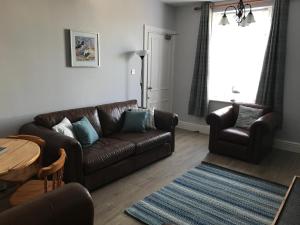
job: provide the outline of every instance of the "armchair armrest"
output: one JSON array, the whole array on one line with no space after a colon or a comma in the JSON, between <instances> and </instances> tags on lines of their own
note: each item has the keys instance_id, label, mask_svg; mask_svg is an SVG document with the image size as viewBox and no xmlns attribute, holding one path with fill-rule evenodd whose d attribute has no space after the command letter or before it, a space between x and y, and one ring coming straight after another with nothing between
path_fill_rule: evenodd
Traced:
<instances>
[{"instance_id":1,"label":"armchair armrest","mask_svg":"<svg viewBox=\"0 0 300 225\"><path fill-rule=\"evenodd\" d=\"M215 111L209 114L206 119L207 124L208 124L219 129L222 129L227 128L233 125L234 123L233 112L233 108L232 106L228 106L228 107L223 108Z\"/></svg>"},{"instance_id":2,"label":"armchair armrest","mask_svg":"<svg viewBox=\"0 0 300 225\"><path fill-rule=\"evenodd\" d=\"M155 110L154 113L155 126L159 129L162 130L172 132L178 124L178 115L173 113L165 112L157 110Z\"/></svg>"},{"instance_id":3,"label":"armchair armrest","mask_svg":"<svg viewBox=\"0 0 300 225\"><path fill-rule=\"evenodd\" d=\"M44 158L43 159L44 164L48 165L49 164L56 160L57 155L60 148L64 148L67 155L67 159L65 164L64 173L64 178L65 182L77 182L82 183L82 177L83 179L82 170L82 161L83 155L82 148L80 144L77 140L58 133L50 129L37 125L33 123L29 123L22 126L19 131L20 134L27 134L34 135L40 137L45 140L46 144L43 154Z\"/></svg>"},{"instance_id":4,"label":"armchair armrest","mask_svg":"<svg viewBox=\"0 0 300 225\"><path fill-rule=\"evenodd\" d=\"M63 225L67 224L78 225L93 225L94 219L94 208L92 198L86 189L81 185L73 183L74 184L69 184L45 194L33 201L17 206L5 211L0 214L0 224L13 225L31 224L32 225Z\"/></svg>"},{"instance_id":5,"label":"armchair armrest","mask_svg":"<svg viewBox=\"0 0 300 225\"><path fill-rule=\"evenodd\" d=\"M255 134L258 129L268 132L272 132L278 127L280 119L280 115L279 114L274 112L271 112L264 115L257 120L253 123L250 129L250 133Z\"/></svg>"}]
</instances>

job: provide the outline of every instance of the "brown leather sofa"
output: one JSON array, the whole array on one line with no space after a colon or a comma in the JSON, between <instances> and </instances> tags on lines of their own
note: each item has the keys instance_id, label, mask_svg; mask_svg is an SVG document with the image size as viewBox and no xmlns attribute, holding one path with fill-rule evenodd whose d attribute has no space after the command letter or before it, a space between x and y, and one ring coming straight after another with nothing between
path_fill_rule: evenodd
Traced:
<instances>
[{"instance_id":1,"label":"brown leather sofa","mask_svg":"<svg viewBox=\"0 0 300 225\"><path fill-rule=\"evenodd\" d=\"M221 109L211 113L207 116L206 120L210 127L209 149L211 153L221 154L233 157L253 163L259 163L264 157L268 153L272 150L273 138L276 129L280 118L278 114L271 111L271 108L253 104L235 104ZM239 111L239 105L242 105L255 108L263 109L263 114L249 129L242 129L234 127L234 125L237 119Z\"/></svg>"},{"instance_id":2,"label":"brown leather sofa","mask_svg":"<svg viewBox=\"0 0 300 225\"><path fill-rule=\"evenodd\" d=\"M73 184L68 184L63 187L48 193L33 201L14 207L1 213L0 214L0 225L94 225L94 208L92 198L86 189L79 184Z\"/></svg>"},{"instance_id":3,"label":"brown leather sofa","mask_svg":"<svg viewBox=\"0 0 300 225\"><path fill-rule=\"evenodd\" d=\"M150 130L144 133L122 133L121 130L123 124L125 111L130 108L137 108L137 100L128 101L83 108L67 110L39 115L35 117L34 122L25 125L20 129L20 133L36 135L42 138L46 141L46 145L43 159L44 165L48 165L57 158L57 149L64 148L67 154L67 160L65 166L65 173L64 178L65 182L79 182L91 190L124 176L155 161L171 155L174 150L174 142L175 128L178 123L178 117L174 114L155 110L154 115L156 130ZM83 149L77 140L62 135L51 130L51 127L58 123L66 116L73 123L84 116L87 117L95 129L102 138L92 146Z\"/></svg>"}]
</instances>

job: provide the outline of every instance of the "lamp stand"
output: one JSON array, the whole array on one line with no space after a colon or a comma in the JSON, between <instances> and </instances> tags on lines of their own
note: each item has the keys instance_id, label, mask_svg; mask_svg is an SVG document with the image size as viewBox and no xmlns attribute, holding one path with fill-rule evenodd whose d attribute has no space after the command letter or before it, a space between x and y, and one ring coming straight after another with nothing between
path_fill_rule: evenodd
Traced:
<instances>
[{"instance_id":1,"label":"lamp stand","mask_svg":"<svg viewBox=\"0 0 300 225\"><path fill-rule=\"evenodd\" d=\"M140 80L141 94L141 106L143 109L144 105L144 60L145 56L140 56L142 65L141 66L141 76Z\"/></svg>"}]
</instances>

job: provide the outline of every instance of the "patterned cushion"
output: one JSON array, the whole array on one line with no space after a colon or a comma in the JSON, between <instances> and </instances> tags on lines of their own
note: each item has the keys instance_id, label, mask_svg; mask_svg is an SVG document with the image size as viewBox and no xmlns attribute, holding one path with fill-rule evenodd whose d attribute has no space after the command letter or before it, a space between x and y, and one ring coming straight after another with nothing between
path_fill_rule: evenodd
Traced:
<instances>
[{"instance_id":1,"label":"patterned cushion","mask_svg":"<svg viewBox=\"0 0 300 225\"><path fill-rule=\"evenodd\" d=\"M262 115L263 111L263 109L260 109L248 107L240 105L238 117L236 122L235 127L240 128L249 129L254 122Z\"/></svg>"},{"instance_id":2,"label":"patterned cushion","mask_svg":"<svg viewBox=\"0 0 300 225\"><path fill-rule=\"evenodd\" d=\"M59 133L72 138L75 138L74 131L73 133L73 128L72 124L69 119L65 117L60 123L52 127L52 131L53 130Z\"/></svg>"}]
</instances>

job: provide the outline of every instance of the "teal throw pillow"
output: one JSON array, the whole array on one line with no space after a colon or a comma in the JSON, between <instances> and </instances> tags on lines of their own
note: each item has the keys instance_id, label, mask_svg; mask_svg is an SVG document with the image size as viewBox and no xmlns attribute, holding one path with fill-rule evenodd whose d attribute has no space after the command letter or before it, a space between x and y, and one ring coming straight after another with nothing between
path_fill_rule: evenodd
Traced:
<instances>
[{"instance_id":1,"label":"teal throw pillow","mask_svg":"<svg viewBox=\"0 0 300 225\"><path fill-rule=\"evenodd\" d=\"M73 125L73 129L78 141L80 142L83 147L87 147L93 144L98 140L99 140L99 137L96 131L89 121L86 117L83 117L81 120L76 122L71 125Z\"/></svg>"},{"instance_id":2,"label":"teal throw pillow","mask_svg":"<svg viewBox=\"0 0 300 225\"><path fill-rule=\"evenodd\" d=\"M147 130L156 129L154 117L154 109L140 108L135 108L137 109L132 109L129 111L138 112L145 112L147 113L146 124L145 123L146 127Z\"/></svg>"},{"instance_id":3,"label":"teal throw pillow","mask_svg":"<svg viewBox=\"0 0 300 225\"><path fill-rule=\"evenodd\" d=\"M145 132L146 127L147 113L148 112L125 111L125 119L124 124L122 130L124 132Z\"/></svg>"}]
</instances>

